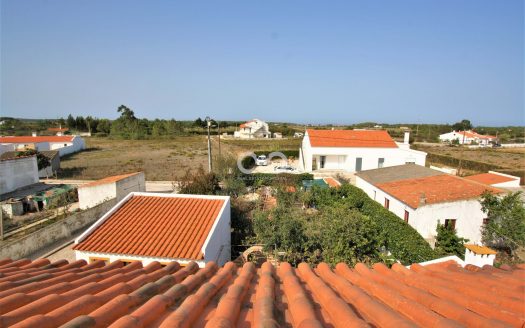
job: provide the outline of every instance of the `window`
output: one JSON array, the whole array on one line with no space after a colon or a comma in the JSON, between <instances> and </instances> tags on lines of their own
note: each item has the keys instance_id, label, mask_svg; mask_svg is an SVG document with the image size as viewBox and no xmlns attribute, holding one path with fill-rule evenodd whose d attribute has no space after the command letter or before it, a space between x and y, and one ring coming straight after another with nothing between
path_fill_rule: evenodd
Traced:
<instances>
[{"instance_id":1,"label":"window","mask_svg":"<svg viewBox=\"0 0 525 328\"><path fill-rule=\"evenodd\" d=\"M384 166L384 158L379 158L378 161L378 168L383 168Z\"/></svg>"},{"instance_id":2,"label":"window","mask_svg":"<svg viewBox=\"0 0 525 328\"><path fill-rule=\"evenodd\" d=\"M356 158L355 171L359 172L360 171L362 170L362 158L358 158L360 157Z\"/></svg>"},{"instance_id":3,"label":"window","mask_svg":"<svg viewBox=\"0 0 525 328\"><path fill-rule=\"evenodd\" d=\"M102 261L105 262L106 265L110 263L109 258L95 257L89 257L89 263L93 263L98 261Z\"/></svg>"},{"instance_id":4,"label":"window","mask_svg":"<svg viewBox=\"0 0 525 328\"><path fill-rule=\"evenodd\" d=\"M67 144L64 144L64 147L67 147Z\"/></svg>"},{"instance_id":5,"label":"window","mask_svg":"<svg viewBox=\"0 0 525 328\"><path fill-rule=\"evenodd\" d=\"M409 221L409 213L406 209L404 212L404 220L407 224Z\"/></svg>"},{"instance_id":6,"label":"window","mask_svg":"<svg viewBox=\"0 0 525 328\"><path fill-rule=\"evenodd\" d=\"M490 221L490 219L486 218L484 218L483 221L483 225L487 225Z\"/></svg>"},{"instance_id":7,"label":"window","mask_svg":"<svg viewBox=\"0 0 525 328\"><path fill-rule=\"evenodd\" d=\"M446 219L444 224L445 228L448 228L453 230L455 229L456 221L458 220L454 219Z\"/></svg>"},{"instance_id":8,"label":"window","mask_svg":"<svg viewBox=\"0 0 525 328\"><path fill-rule=\"evenodd\" d=\"M375 189L373 192L374 197L373 195L373 199L376 200L376 193L377 193Z\"/></svg>"},{"instance_id":9,"label":"window","mask_svg":"<svg viewBox=\"0 0 525 328\"><path fill-rule=\"evenodd\" d=\"M390 203L389 199L385 198L384 205L385 208L388 209L389 209L389 203Z\"/></svg>"}]
</instances>

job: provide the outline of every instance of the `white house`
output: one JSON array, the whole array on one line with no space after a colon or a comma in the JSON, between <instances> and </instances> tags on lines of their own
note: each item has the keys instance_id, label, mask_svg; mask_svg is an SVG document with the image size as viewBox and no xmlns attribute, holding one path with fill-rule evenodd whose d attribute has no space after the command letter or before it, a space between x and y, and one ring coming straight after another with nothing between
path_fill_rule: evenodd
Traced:
<instances>
[{"instance_id":1,"label":"white house","mask_svg":"<svg viewBox=\"0 0 525 328\"><path fill-rule=\"evenodd\" d=\"M231 258L230 203L230 196L187 195L182 194L144 193L131 192L75 240L74 250L77 260L83 259L88 262L99 261L112 262L118 260L126 262L141 261L144 266L156 260L164 265L175 260L183 266L193 261L203 268L207 262L214 261L220 266L225 264Z\"/></svg>"},{"instance_id":2,"label":"white house","mask_svg":"<svg viewBox=\"0 0 525 328\"><path fill-rule=\"evenodd\" d=\"M439 138L441 142L446 142L451 143L455 140L457 140L459 144L469 144L476 143L480 145L486 146L492 143L497 141L497 137L489 135L483 135L471 130L466 131L454 131L440 135Z\"/></svg>"},{"instance_id":3,"label":"white house","mask_svg":"<svg viewBox=\"0 0 525 328\"><path fill-rule=\"evenodd\" d=\"M34 149L38 151L58 150L61 157L67 154L74 153L85 149L85 144L83 139L78 136L35 136L7 137L0 137L0 144L11 144L14 151L21 151L29 149Z\"/></svg>"},{"instance_id":4,"label":"white house","mask_svg":"<svg viewBox=\"0 0 525 328\"><path fill-rule=\"evenodd\" d=\"M240 125L239 130L234 132L234 137L247 139L252 138L271 138L271 132L269 131L269 127L267 123L261 120L257 119L252 120L244 123Z\"/></svg>"},{"instance_id":5,"label":"white house","mask_svg":"<svg viewBox=\"0 0 525 328\"><path fill-rule=\"evenodd\" d=\"M82 185L78 187L79 207L81 209L85 209L93 207L108 200L116 198L118 202L125 197L131 192L145 192L145 177L143 172L136 172L134 173L126 174L108 177Z\"/></svg>"},{"instance_id":6,"label":"white house","mask_svg":"<svg viewBox=\"0 0 525 328\"><path fill-rule=\"evenodd\" d=\"M35 155L23 157L11 158L0 160L0 195L4 194L29 185L34 184L39 182L37 161Z\"/></svg>"},{"instance_id":7,"label":"white house","mask_svg":"<svg viewBox=\"0 0 525 328\"><path fill-rule=\"evenodd\" d=\"M484 265L488 265L492 266L496 256L497 252L489 247L481 246L473 244L465 244L465 263L475 265L479 267L483 267Z\"/></svg>"},{"instance_id":8,"label":"white house","mask_svg":"<svg viewBox=\"0 0 525 328\"><path fill-rule=\"evenodd\" d=\"M450 226L456 229L459 236L466 238L473 243L479 243L481 239L481 227L486 222L486 214L482 211L479 199L484 192L502 193L502 190L470 180L447 174L421 166L407 164L409 165L404 165L365 171L356 174L356 185L374 199L413 227L432 245L434 244L438 221L446 226Z\"/></svg>"},{"instance_id":9,"label":"white house","mask_svg":"<svg viewBox=\"0 0 525 328\"><path fill-rule=\"evenodd\" d=\"M493 171L489 171L488 173L473 175L465 177L467 179L481 183L493 186L493 187L510 188L516 188L520 187L520 177L518 177L506 174Z\"/></svg>"},{"instance_id":10,"label":"white house","mask_svg":"<svg viewBox=\"0 0 525 328\"><path fill-rule=\"evenodd\" d=\"M410 163L414 163L418 165L425 165L427 153L410 149L408 131L405 134L403 143L397 143L391 138L387 131L381 130L319 130L307 129L300 150L299 163L302 169L307 172L314 170L342 170L353 172Z\"/></svg>"}]
</instances>

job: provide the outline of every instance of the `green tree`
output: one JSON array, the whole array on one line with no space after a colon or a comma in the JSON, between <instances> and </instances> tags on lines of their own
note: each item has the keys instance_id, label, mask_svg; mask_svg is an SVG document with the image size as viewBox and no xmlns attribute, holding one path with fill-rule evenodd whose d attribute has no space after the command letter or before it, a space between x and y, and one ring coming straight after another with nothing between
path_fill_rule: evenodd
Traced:
<instances>
[{"instance_id":1,"label":"green tree","mask_svg":"<svg viewBox=\"0 0 525 328\"><path fill-rule=\"evenodd\" d=\"M452 125L453 130L458 131L464 131L473 129L473 125L471 124L470 120L464 119L463 120Z\"/></svg>"},{"instance_id":2,"label":"green tree","mask_svg":"<svg viewBox=\"0 0 525 328\"><path fill-rule=\"evenodd\" d=\"M451 255L455 255L463 259L464 259L465 249L464 244L469 240L458 236L456 230L450 227L445 227L445 225L438 222L437 229L436 228L437 234L435 248L436 255L441 256Z\"/></svg>"},{"instance_id":3,"label":"green tree","mask_svg":"<svg viewBox=\"0 0 525 328\"><path fill-rule=\"evenodd\" d=\"M70 129L75 129L76 127L76 121L74 117L70 114L69 114L67 118L67 127Z\"/></svg>"},{"instance_id":4,"label":"green tree","mask_svg":"<svg viewBox=\"0 0 525 328\"><path fill-rule=\"evenodd\" d=\"M521 192L509 193L502 198L487 192L482 196L481 203L482 209L487 215L488 223L482 227L482 240L484 244L498 250L507 252L512 257L517 257L516 250L525 247L525 209L524 204L521 198Z\"/></svg>"},{"instance_id":5,"label":"green tree","mask_svg":"<svg viewBox=\"0 0 525 328\"><path fill-rule=\"evenodd\" d=\"M134 113L131 109L124 105L120 105L122 106L119 106L117 112L121 113L121 118L125 120L134 120L138 119L136 118Z\"/></svg>"},{"instance_id":6,"label":"green tree","mask_svg":"<svg viewBox=\"0 0 525 328\"><path fill-rule=\"evenodd\" d=\"M107 119L100 119L100 120L96 128L97 131L100 132L104 133L109 134L111 129L111 122Z\"/></svg>"}]
</instances>

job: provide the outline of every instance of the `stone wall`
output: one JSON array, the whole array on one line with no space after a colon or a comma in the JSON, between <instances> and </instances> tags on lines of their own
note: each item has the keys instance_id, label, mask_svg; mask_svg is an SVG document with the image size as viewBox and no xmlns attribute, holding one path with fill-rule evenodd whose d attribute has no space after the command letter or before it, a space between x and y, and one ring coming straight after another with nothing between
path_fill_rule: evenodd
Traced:
<instances>
[{"instance_id":1,"label":"stone wall","mask_svg":"<svg viewBox=\"0 0 525 328\"><path fill-rule=\"evenodd\" d=\"M10 258L14 260L26 257L31 254L36 252L62 239L66 239L77 232L87 228L113 207L117 201L113 199L94 207L84 211L72 214L66 218L54 223L47 225L36 231L20 237L15 236L0 242L0 259L6 258Z\"/></svg>"}]
</instances>

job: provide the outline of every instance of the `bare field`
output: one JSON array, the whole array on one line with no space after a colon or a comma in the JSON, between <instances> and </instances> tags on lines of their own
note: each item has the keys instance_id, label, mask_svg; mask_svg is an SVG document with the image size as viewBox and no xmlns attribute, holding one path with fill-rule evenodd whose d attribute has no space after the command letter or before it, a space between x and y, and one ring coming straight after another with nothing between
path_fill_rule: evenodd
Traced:
<instances>
[{"instance_id":1,"label":"bare field","mask_svg":"<svg viewBox=\"0 0 525 328\"><path fill-rule=\"evenodd\" d=\"M59 179L79 179L83 180L98 179L108 176L139 171L144 171L148 181L171 181L176 180L184 175L188 169L195 170L200 166L207 167L207 141L205 136L182 136L172 139L138 140L117 140L105 138L85 138L87 150L61 158L61 169L59 175ZM265 151L295 149L299 149L300 139L243 140L231 139L221 139L221 153L235 155L252 150ZM215 156L218 151L218 139L214 136L212 146L212 152Z\"/></svg>"}]
</instances>

